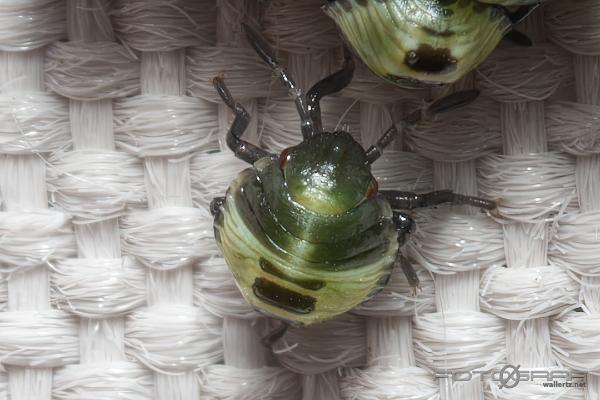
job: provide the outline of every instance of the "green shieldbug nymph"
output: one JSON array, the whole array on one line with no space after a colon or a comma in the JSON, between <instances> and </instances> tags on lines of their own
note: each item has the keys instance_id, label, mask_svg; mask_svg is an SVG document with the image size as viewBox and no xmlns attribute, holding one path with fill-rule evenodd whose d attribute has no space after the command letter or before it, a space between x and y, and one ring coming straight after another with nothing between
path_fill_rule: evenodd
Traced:
<instances>
[{"instance_id":1,"label":"green shieldbug nymph","mask_svg":"<svg viewBox=\"0 0 600 400\"><path fill-rule=\"evenodd\" d=\"M511 5L533 3L525 0L490 0L491 5L475 0L328 0L322 9L335 22L346 42L367 67L383 79L404 87L417 87L423 84L447 84L455 82L483 62L507 34L517 43L527 45L530 40L513 30L513 26L527 16L538 4L526 5L512 11L496 3Z\"/></svg>"},{"instance_id":2,"label":"green shieldbug nymph","mask_svg":"<svg viewBox=\"0 0 600 400\"><path fill-rule=\"evenodd\" d=\"M397 128L391 127L375 145L366 150L346 132L324 132L321 125L320 98L337 92L349 84L353 76L354 62L347 52L343 69L319 82L304 96L282 66L278 63L266 41L252 28L245 26L249 41L262 59L270 65L295 101L302 123L303 142L276 155L240 139L249 122L249 116L244 108L234 100L221 78L213 79L216 89L235 116L227 136L227 143L236 156L253 166L241 172L230 185L225 197L218 197L211 203L216 241L244 298L260 311L298 325L307 325L326 320L350 310L382 289L387 282L394 265L402 268L412 286L417 288L418 280L412 267L402 258L399 248L414 225L411 217L404 210L444 203L466 204L488 209L495 208L494 202L444 191L425 194L378 190L377 182L371 173L371 165L396 136ZM445 97L433 103L426 110L417 110L404 119L404 125L416 123L427 115L449 110L467 103L477 97L477 91L464 91Z\"/></svg>"}]
</instances>

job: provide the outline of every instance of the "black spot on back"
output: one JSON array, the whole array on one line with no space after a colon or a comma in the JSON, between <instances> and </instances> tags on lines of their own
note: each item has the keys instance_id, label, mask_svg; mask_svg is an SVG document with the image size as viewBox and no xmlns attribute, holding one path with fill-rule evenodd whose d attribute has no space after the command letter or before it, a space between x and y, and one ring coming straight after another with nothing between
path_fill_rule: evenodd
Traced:
<instances>
[{"instance_id":1,"label":"black spot on back","mask_svg":"<svg viewBox=\"0 0 600 400\"><path fill-rule=\"evenodd\" d=\"M306 296L278 285L275 283L263 278L256 278L252 288L256 297L267 303L293 313L298 314L310 314L315 308L316 299L310 296Z\"/></svg>"},{"instance_id":2,"label":"black spot on back","mask_svg":"<svg viewBox=\"0 0 600 400\"><path fill-rule=\"evenodd\" d=\"M451 55L451 51L446 48L439 48L435 49L429 45L425 44L421 44L418 49L407 52L405 59L405 64L415 71L430 73L443 73L451 71L456 68L457 60Z\"/></svg>"},{"instance_id":3,"label":"black spot on back","mask_svg":"<svg viewBox=\"0 0 600 400\"><path fill-rule=\"evenodd\" d=\"M301 279L297 279L289 276L280 270L267 260L261 257L259 261L260 268L266 273L279 278L286 281L297 285L305 289L310 290L317 291L326 286L325 282L319 280Z\"/></svg>"}]
</instances>

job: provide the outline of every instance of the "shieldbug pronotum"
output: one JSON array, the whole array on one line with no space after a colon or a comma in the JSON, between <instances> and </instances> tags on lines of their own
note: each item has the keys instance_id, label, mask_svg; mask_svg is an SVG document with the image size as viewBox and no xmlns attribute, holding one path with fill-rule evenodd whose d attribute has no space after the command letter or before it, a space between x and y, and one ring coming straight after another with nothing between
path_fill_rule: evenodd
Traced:
<instances>
[{"instance_id":1,"label":"shieldbug pronotum","mask_svg":"<svg viewBox=\"0 0 600 400\"><path fill-rule=\"evenodd\" d=\"M335 22L346 42L369 69L382 78L404 87L415 87L423 84L445 84L455 82L483 62L507 33L513 41L523 45L530 44L529 39L513 30L514 26L527 16L540 3L524 0L490 0L486 1L464 0L328 0L323 9ZM520 6L513 11L504 6Z\"/></svg>"},{"instance_id":2,"label":"shieldbug pronotum","mask_svg":"<svg viewBox=\"0 0 600 400\"><path fill-rule=\"evenodd\" d=\"M244 108L234 100L221 77L214 79L215 87L223 100L236 115L227 135L227 143L236 156L253 166L243 171L230 185L225 197L215 198L211 204L211 211L215 217L214 228L216 240L242 294L251 305L265 313L299 325L307 325L326 320L350 310L376 293L386 284L395 265L402 268L413 288L419 284L413 269L400 254L399 247L413 227L413 220L405 210L445 203L465 204L488 209L496 208L492 201L442 191L425 194L380 190L371 172L371 165L399 133L394 125L367 151L345 131L325 132L322 128L319 102L321 98L339 91L349 84L353 77L354 63L348 52L342 69L319 82L304 96L293 80L275 58L272 51L262 36L250 27L245 26L248 39L259 55L274 71L295 101L301 120L303 142L276 155L240 139L249 122L249 116ZM464 91L442 98L424 109L413 112L403 120L403 125L415 124L427 115L449 110L470 102L477 97L477 91Z\"/></svg>"}]
</instances>

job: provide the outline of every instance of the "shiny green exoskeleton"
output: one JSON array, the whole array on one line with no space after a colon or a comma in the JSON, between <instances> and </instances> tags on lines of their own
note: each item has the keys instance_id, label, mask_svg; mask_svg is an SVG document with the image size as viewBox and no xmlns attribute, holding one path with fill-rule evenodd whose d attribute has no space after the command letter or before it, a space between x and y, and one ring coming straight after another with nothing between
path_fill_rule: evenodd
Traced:
<instances>
[{"instance_id":1,"label":"shiny green exoskeleton","mask_svg":"<svg viewBox=\"0 0 600 400\"><path fill-rule=\"evenodd\" d=\"M343 69L319 82L304 96L276 59L264 38L246 25L248 39L258 53L273 69L294 99L301 119L302 142L275 155L241 139L250 119L244 108L233 99L222 79L215 77L214 84L221 97L236 115L227 136L227 143L236 156L252 165L241 173L230 185L225 197L216 198L211 204L211 211L215 217L214 230L217 243L244 298L258 310L292 323L306 325L326 320L348 311L377 293L386 284L395 265L401 266L413 288L418 285L417 275L398 250L413 226L412 218L402 210L448 202L494 208L493 202L459 195L446 191L421 194L393 191L379 191L376 180L371 173L371 165L398 133L392 126L375 145L366 150L346 132L324 132L321 126L320 99L347 86L353 77L354 64L348 53ZM478 93L467 91L448 96L432 104L425 110L416 110L405 119L404 124L414 124L425 116L450 109L474 100Z\"/></svg>"},{"instance_id":2,"label":"shiny green exoskeleton","mask_svg":"<svg viewBox=\"0 0 600 400\"><path fill-rule=\"evenodd\" d=\"M471 71L484 61L506 35L512 31L514 25L524 18L536 5L520 7L513 11L504 6L526 5L540 2L521 0L491 0L483 2L474 0L329 0L323 9L335 22L346 42L363 62L377 75L384 79L404 87L417 87L423 84L447 84L455 82Z\"/></svg>"},{"instance_id":3,"label":"shiny green exoskeleton","mask_svg":"<svg viewBox=\"0 0 600 400\"><path fill-rule=\"evenodd\" d=\"M289 321L308 324L331 318L355 307L383 286L389 277L398 248L397 235L390 206L384 198L376 195L377 190L362 148L346 132L320 134L283 153L280 159L265 157L255 162L253 168L243 171L229 187L224 206L215 223L216 237L224 256L243 295L250 303L261 310Z\"/></svg>"}]
</instances>

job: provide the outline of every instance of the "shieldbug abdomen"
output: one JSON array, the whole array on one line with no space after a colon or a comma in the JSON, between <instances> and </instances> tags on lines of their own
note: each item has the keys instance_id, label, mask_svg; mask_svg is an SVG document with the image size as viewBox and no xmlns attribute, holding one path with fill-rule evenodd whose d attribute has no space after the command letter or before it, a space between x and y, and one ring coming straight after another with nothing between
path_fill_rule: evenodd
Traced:
<instances>
[{"instance_id":1,"label":"shieldbug abdomen","mask_svg":"<svg viewBox=\"0 0 600 400\"><path fill-rule=\"evenodd\" d=\"M340 91L352 81L354 62L347 51L343 69L319 82L304 96L293 80L275 58L265 39L249 26L245 27L249 41L264 61L270 65L295 101L301 118L302 143L276 155L240 139L249 122L249 116L243 107L233 99L222 79L215 77L214 84L224 102L234 111L235 117L227 136L227 143L236 156L252 165L241 173L230 185L225 197L216 198L211 205L216 240L242 294L249 303L262 312L296 324L307 325L326 320L348 311L375 294L386 285L393 267L402 268L412 286L418 286L416 274L400 253L399 248L414 224L407 210L444 203L467 204L488 209L495 208L494 202L444 191L425 194L378 190L377 182L371 173L371 165L398 134L394 125L367 151L346 132L327 132L322 129L319 101L322 97ZM445 97L433 103L425 110L417 110L405 118L405 124L414 124L427 115L452 109L474 100L477 96L476 91L464 91Z\"/></svg>"},{"instance_id":2,"label":"shieldbug abdomen","mask_svg":"<svg viewBox=\"0 0 600 400\"><path fill-rule=\"evenodd\" d=\"M534 2L525 0L492 0L483 2L472 0L329 0L323 9L337 25L346 42L363 62L378 76L401 86L414 87L423 83L432 84L446 84L455 82L483 62L507 33L535 7ZM526 4L513 12L500 4L509 6Z\"/></svg>"}]
</instances>

